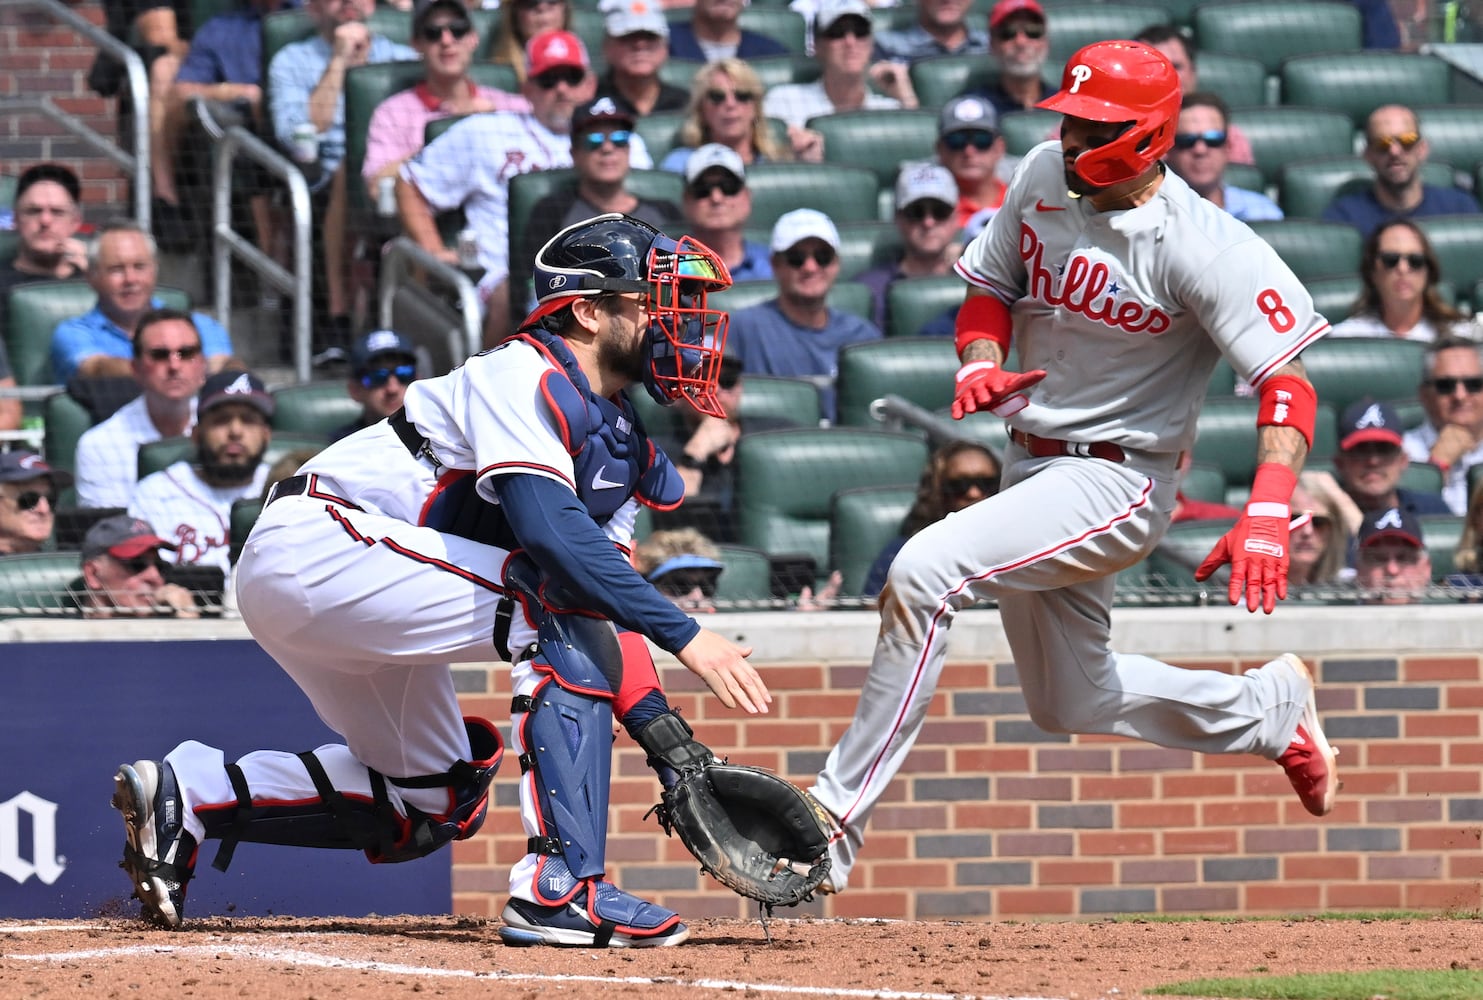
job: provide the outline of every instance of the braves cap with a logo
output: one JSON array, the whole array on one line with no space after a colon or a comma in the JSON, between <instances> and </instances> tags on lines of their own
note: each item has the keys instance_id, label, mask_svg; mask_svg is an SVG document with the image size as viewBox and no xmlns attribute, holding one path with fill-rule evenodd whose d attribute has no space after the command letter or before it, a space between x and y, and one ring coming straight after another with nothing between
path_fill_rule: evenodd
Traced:
<instances>
[{"instance_id":1,"label":"braves cap with a logo","mask_svg":"<svg viewBox=\"0 0 1483 1000\"><path fill-rule=\"evenodd\" d=\"M103 518L90 527L84 537L81 552L82 559L87 560L104 553L125 560L133 559L151 550L162 548L176 550L175 544L159 536L147 521L124 514Z\"/></svg>"},{"instance_id":2,"label":"braves cap with a logo","mask_svg":"<svg viewBox=\"0 0 1483 1000\"><path fill-rule=\"evenodd\" d=\"M570 32L562 30L552 30L536 35L529 40L526 47L526 59L528 74L536 77L551 69L565 67L584 69L590 68L590 62L586 48L578 36Z\"/></svg>"},{"instance_id":3,"label":"braves cap with a logo","mask_svg":"<svg viewBox=\"0 0 1483 1000\"><path fill-rule=\"evenodd\" d=\"M216 374L207 379L199 394L197 408L198 416L207 412L213 407L229 403L244 403L257 409L265 416L271 418L275 409L275 400L258 377L249 372L241 370L228 370Z\"/></svg>"},{"instance_id":4,"label":"braves cap with a logo","mask_svg":"<svg viewBox=\"0 0 1483 1000\"><path fill-rule=\"evenodd\" d=\"M991 30L997 28L1007 19L1011 16L1018 13L1028 13L1042 21L1046 20L1044 8L1038 0L1000 0L992 8L990 15L989 23Z\"/></svg>"},{"instance_id":5,"label":"braves cap with a logo","mask_svg":"<svg viewBox=\"0 0 1483 1000\"><path fill-rule=\"evenodd\" d=\"M576 108L572 116L571 133L574 138L584 131L596 125L611 124L620 124L630 129L635 125L635 118L633 114L619 107L611 96L603 96Z\"/></svg>"},{"instance_id":6,"label":"braves cap with a logo","mask_svg":"<svg viewBox=\"0 0 1483 1000\"><path fill-rule=\"evenodd\" d=\"M44 476L50 478L56 490L65 489L75 481L73 475L63 470L53 469L38 452L23 449L0 453L0 482L22 482Z\"/></svg>"},{"instance_id":7,"label":"braves cap with a logo","mask_svg":"<svg viewBox=\"0 0 1483 1000\"><path fill-rule=\"evenodd\" d=\"M605 0L599 8L604 15L605 32L608 37L619 38L632 34L647 33L667 39L669 35L669 25L661 7L660 0Z\"/></svg>"},{"instance_id":8,"label":"braves cap with a logo","mask_svg":"<svg viewBox=\"0 0 1483 1000\"><path fill-rule=\"evenodd\" d=\"M405 358L415 363L417 356L415 347L409 340L392 330L383 329L367 333L353 345L351 353L351 366L354 374L361 375L369 372L379 358L393 356Z\"/></svg>"},{"instance_id":9,"label":"braves cap with a logo","mask_svg":"<svg viewBox=\"0 0 1483 1000\"><path fill-rule=\"evenodd\" d=\"M708 170L716 168L722 169L730 173L738 179L744 181L746 176L745 165L739 154L731 147L718 143L709 143L701 146L695 150L685 163L684 174L687 183L692 183Z\"/></svg>"},{"instance_id":10,"label":"braves cap with a logo","mask_svg":"<svg viewBox=\"0 0 1483 1000\"><path fill-rule=\"evenodd\" d=\"M920 200L936 200L952 206L957 205L959 194L955 179L948 169L938 164L927 162L905 164L898 177L895 192L895 206L899 211Z\"/></svg>"},{"instance_id":11,"label":"braves cap with a logo","mask_svg":"<svg viewBox=\"0 0 1483 1000\"><path fill-rule=\"evenodd\" d=\"M1391 538L1402 540L1417 548L1425 548L1419 521L1416 516L1399 506L1368 511L1363 517L1357 536L1358 546L1362 548L1376 541Z\"/></svg>"},{"instance_id":12,"label":"braves cap with a logo","mask_svg":"<svg viewBox=\"0 0 1483 1000\"><path fill-rule=\"evenodd\" d=\"M777 220L771 233L770 248L773 253L782 253L809 238L819 238L837 252L840 248L841 240L836 226L828 216L814 209L801 208L786 213Z\"/></svg>"},{"instance_id":13,"label":"braves cap with a logo","mask_svg":"<svg viewBox=\"0 0 1483 1000\"><path fill-rule=\"evenodd\" d=\"M938 133L939 137L945 136L953 132L968 130L983 130L997 135L998 119L997 112L992 103L985 99L971 96L954 98L945 104L940 114Z\"/></svg>"},{"instance_id":14,"label":"braves cap with a logo","mask_svg":"<svg viewBox=\"0 0 1483 1000\"><path fill-rule=\"evenodd\" d=\"M1339 427L1341 450L1347 450L1364 442L1380 442L1402 447L1402 425L1396 412L1390 404L1367 398L1352 404L1344 411Z\"/></svg>"}]
</instances>

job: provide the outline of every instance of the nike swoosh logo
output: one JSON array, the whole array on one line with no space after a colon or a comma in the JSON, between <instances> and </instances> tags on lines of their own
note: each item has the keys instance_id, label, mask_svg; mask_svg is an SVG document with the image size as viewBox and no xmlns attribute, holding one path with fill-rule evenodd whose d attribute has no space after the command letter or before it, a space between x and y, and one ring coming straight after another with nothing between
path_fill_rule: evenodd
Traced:
<instances>
[{"instance_id":1,"label":"nike swoosh logo","mask_svg":"<svg viewBox=\"0 0 1483 1000\"><path fill-rule=\"evenodd\" d=\"M1062 211L1066 210L1064 206L1056 206L1046 205L1042 199L1037 199L1035 206L1036 211L1041 212Z\"/></svg>"},{"instance_id":2,"label":"nike swoosh logo","mask_svg":"<svg viewBox=\"0 0 1483 1000\"><path fill-rule=\"evenodd\" d=\"M624 486L624 482L615 482L604 479L605 468L600 468L594 475L591 484L591 488L598 490L616 488Z\"/></svg>"}]
</instances>

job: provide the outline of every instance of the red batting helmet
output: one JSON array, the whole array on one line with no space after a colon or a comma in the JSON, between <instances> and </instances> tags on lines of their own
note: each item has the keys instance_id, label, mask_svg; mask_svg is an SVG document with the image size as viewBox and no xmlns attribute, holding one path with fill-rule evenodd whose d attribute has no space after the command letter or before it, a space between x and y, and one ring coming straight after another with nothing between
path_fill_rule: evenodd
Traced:
<instances>
[{"instance_id":1,"label":"red batting helmet","mask_svg":"<svg viewBox=\"0 0 1483 1000\"><path fill-rule=\"evenodd\" d=\"M1154 48L1136 41L1100 41L1081 48L1066 62L1060 91L1037 105L1068 116L1104 123L1127 122L1127 126L1111 143L1081 153L1072 165L1076 173L1088 183L1103 188L1135 178L1164 156L1172 146L1181 99L1178 75L1167 57Z\"/></svg>"}]
</instances>

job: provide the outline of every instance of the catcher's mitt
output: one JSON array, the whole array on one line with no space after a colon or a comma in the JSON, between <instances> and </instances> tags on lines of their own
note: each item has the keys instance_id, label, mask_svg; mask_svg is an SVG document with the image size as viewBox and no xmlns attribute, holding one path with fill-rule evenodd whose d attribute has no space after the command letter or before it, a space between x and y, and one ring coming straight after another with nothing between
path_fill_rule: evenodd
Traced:
<instances>
[{"instance_id":1,"label":"catcher's mitt","mask_svg":"<svg viewBox=\"0 0 1483 1000\"><path fill-rule=\"evenodd\" d=\"M651 765L672 770L678 778L666 787L655 811L665 832L677 836L709 875L739 894L760 901L768 907L795 905L809 898L830 873L828 845L834 825L827 811L808 793L764 768L728 764L693 739L692 732L679 716L671 713L652 721L639 736L639 743L649 752Z\"/></svg>"}]
</instances>

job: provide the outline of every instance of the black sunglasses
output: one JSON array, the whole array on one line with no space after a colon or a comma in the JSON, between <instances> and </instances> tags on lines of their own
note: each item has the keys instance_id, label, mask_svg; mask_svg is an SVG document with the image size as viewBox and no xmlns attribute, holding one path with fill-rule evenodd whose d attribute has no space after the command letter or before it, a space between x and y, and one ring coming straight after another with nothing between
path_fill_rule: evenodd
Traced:
<instances>
[{"instance_id":1,"label":"black sunglasses","mask_svg":"<svg viewBox=\"0 0 1483 1000\"><path fill-rule=\"evenodd\" d=\"M923 221L929 216L937 222L944 222L953 216L956 210L955 206L933 199L924 198L911 203L901 210L903 217L911 223L919 223Z\"/></svg>"},{"instance_id":2,"label":"black sunglasses","mask_svg":"<svg viewBox=\"0 0 1483 1000\"><path fill-rule=\"evenodd\" d=\"M943 483L943 492L950 497L963 497L976 488L984 497L998 492L1000 481L999 477L993 476L971 476L947 479Z\"/></svg>"},{"instance_id":3,"label":"black sunglasses","mask_svg":"<svg viewBox=\"0 0 1483 1000\"><path fill-rule=\"evenodd\" d=\"M689 186L688 191L691 197L700 200L708 199L716 190L720 190L723 195L731 197L740 193L744 186L744 182L733 175L728 174L723 177L709 181L702 179L697 180Z\"/></svg>"},{"instance_id":4,"label":"black sunglasses","mask_svg":"<svg viewBox=\"0 0 1483 1000\"><path fill-rule=\"evenodd\" d=\"M1211 149L1223 148L1227 144L1228 135L1225 130L1207 130L1207 131L1188 133L1176 133L1174 140L1174 147L1181 150L1191 149L1199 142L1203 142Z\"/></svg>"},{"instance_id":5,"label":"black sunglasses","mask_svg":"<svg viewBox=\"0 0 1483 1000\"><path fill-rule=\"evenodd\" d=\"M1423 253L1378 252L1377 257L1380 264L1387 270L1395 270L1403 260L1411 271L1420 271L1428 269L1427 259Z\"/></svg>"},{"instance_id":6,"label":"black sunglasses","mask_svg":"<svg viewBox=\"0 0 1483 1000\"><path fill-rule=\"evenodd\" d=\"M1431 379L1429 383L1432 389L1440 395L1449 396L1454 394L1460 385L1469 394L1475 394L1483 392L1483 376L1473 376L1471 377L1438 377Z\"/></svg>"},{"instance_id":7,"label":"black sunglasses","mask_svg":"<svg viewBox=\"0 0 1483 1000\"><path fill-rule=\"evenodd\" d=\"M728 99L734 97L737 102L744 104L749 104L756 100L757 96L756 92L748 90L740 90L728 91L718 88L712 88L705 92L706 100L711 104L717 106L725 104Z\"/></svg>"},{"instance_id":8,"label":"black sunglasses","mask_svg":"<svg viewBox=\"0 0 1483 1000\"><path fill-rule=\"evenodd\" d=\"M790 268L799 269L811 258L821 268L830 266L837 258L837 252L831 247L826 245L817 248L811 253L802 249L794 248L788 250L781 255Z\"/></svg>"},{"instance_id":9,"label":"black sunglasses","mask_svg":"<svg viewBox=\"0 0 1483 1000\"><path fill-rule=\"evenodd\" d=\"M986 151L992 146L996 138L995 133L988 130L969 129L952 132L942 138L943 145L952 152L961 152L971 145L979 151Z\"/></svg>"},{"instance_id":10,"label":"black sunglasses","mask_svg":"<svg viewBox=\"0 0 1483 1000\"><path fill-rule=\"evenodd\" d=\"M28 511L34 509L42 499L46 500L49 506L54 510L56 506L56 496L51 493L34 490L29 490L19 494L13 498L19 511Z\"/></svg>"},{"instance_id":11,"label":"black sunglasses","mask_svg":"<svg viewBox=\"0 0 1483 1000\"><path fill-rule=\"evenodd\" d=\"M570 87L578 86L585 80L587 71L583 68L570 66L552 68L532 78L536 85L545 90L552 90L559 84L565 84Z\"/></svg>"},{"instance_id":12,"label":"black sunglasses","mask_svg":"<svg viewBox=\"0 0 1483 1000\"><path fill-rule=\"evenodd\" d=\"M870 22L861 18L846 16L836 21L822 33L822 37L832 40L839 40L847 36L851 36L857 39L869 38L873 30Z\"/></svg>"},{"instance_id":13,"label":"black sunglasses","mask_svg":"<svg viewBox=\"0 0 1483 1000\"><path fill-rule=\"evenodd\" d=\"M696 569L692 570L675 570L665 574L653 583L656 589L667 597L675 598L686 597L698 588L704 598L713 598L716 591L719 574L717 570Z\"/></svg>"},{"instance_id":14,"label":"black sunglasses","mask_svg":"<svg viewBox=\"0 0 1483 1000\"><path fill-rule=\"evenodd\" d=\"M1014 39L1019 34L1031 40L1037 40L1045 36L1046 28L1044 24L1024 23L1016 25L1005 25L995 30L994 35L1000 42L1008 42Z\"/></svg>"},{"instance_id":15,"label":"black sunglasses","mask_svg":"<svg viewBox=\"0 0 1483 1000\"><path fill-rule=\"evenodd\" d=\"M165 363L173 358L183 361L193 360L202 354L202 349L199 344L178 348L151 348L143 351L143 356L153 363Z\"/></svg>"},{"instance_id":16,"label":"black sunglasses","mask_svg":"<svg viewBox=\"0 0 1483 1000\"><path fill-rule=\"evenodd\" d=\"M623 149L629 147L632 135L630 130L613 130L608 132L598 131L584 133L580 138L582 147L589 152L594 152L601 149L605 143L610 141L615 148Z\"/></svg>"},{"instance_id":17,"label":"black sunglasses","mask_svg":"<svg viewBox=\"0 0 1483 1000\"><path fill-rule=\"evenodd\" d=\"M387 384L393 375L404 384L408 384L416 379L416 364L405 364L389 368L380 368L369 371L360 376L360 383L367 388L378 388Z\"/></svg>"},{"instance_id":18,"label":"black sunglasses","mask_svg":"<svg viewBox=\"0 0 1483 1000\"><path fill-rule=\"evenodd\" d=\"M130 576L136 576L152 568L159 568L163 573L164 567L163 561L159 559L157 551L151 551L131 559L126 560L116 556L111 556L114 560L127 570Z\"/></svg>"},{"instance_id":19,"label":"black sunglasses","mask_svg":"<svg viewBox=\"0 0 1483 1000\"><path fill-rule=\"evenodd\" d=\"M460 40L466 37L472 30L472 25L468 20L458 19L452 21L436 24L424 24L420 30L420 36L423 41L430 43L436 43L441 41L445 31L451 34L454 40Z\"/></svg>"},{"instance_id":20,"label":"black sunglasses","mask_svg":"<svg viewBox=\"0 0 1483 1000\"><path fill-rule=\"evenodd\" d=\"M544 6L553 6L561 4L566 0L516 0L515 5L517 9L528 11L532 11Z\"/></svg>"}]
</instances>

